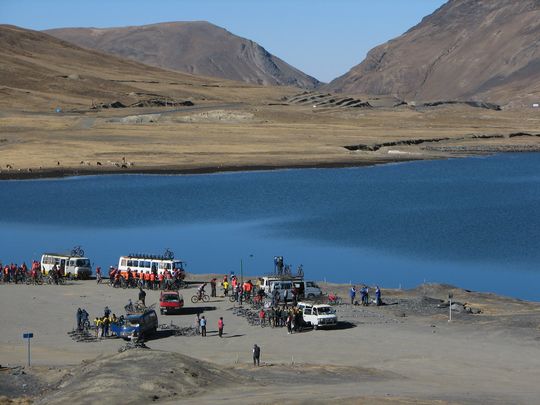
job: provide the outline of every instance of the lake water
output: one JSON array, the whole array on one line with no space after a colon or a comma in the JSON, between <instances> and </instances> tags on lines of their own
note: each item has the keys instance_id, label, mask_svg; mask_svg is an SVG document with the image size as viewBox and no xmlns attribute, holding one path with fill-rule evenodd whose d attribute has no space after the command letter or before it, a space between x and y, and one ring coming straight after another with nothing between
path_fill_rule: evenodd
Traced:
<instances>
[{"instance_id":1,"label":"lake water","mask_svg":"<svg viewBox=\"0 0 540 405\"><path fill-rule=\"evenodd\" d=\"M167 246L188 264L188 271L199 273L239 271L242 259L245 273L260 274L273 270L273 256L282 255L293 268L302 263L308 278L328 281L378 284L384 287L413 287L424 282L444 282L479 291L490 291L522 298L540 300L540 154L508 154L489 157L417 162L360 168L332 169L312 169L177 176L127 175L86 177L50 180L0 181L0 261L31 261L45 251L68 251L73 245L82 245L94 264L102 267L117 264L119 256L133 252L161 253Z\"/></svg>"}]
</instances>

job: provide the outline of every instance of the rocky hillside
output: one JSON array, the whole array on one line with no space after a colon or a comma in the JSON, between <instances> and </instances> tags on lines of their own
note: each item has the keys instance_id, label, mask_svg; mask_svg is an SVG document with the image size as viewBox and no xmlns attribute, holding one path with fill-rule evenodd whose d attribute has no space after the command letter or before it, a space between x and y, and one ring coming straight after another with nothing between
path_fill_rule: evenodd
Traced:
<instances>
[{"instance_id":1,"label":"rocky hillside","mask_svg":"<svg viewBox=\"0 0 540 405\"><path fill-rule=\"evenodd\" d=\"M266 51L263 47L250 40L236 36L224 29L206 22L170 22L150 25L103 29L87 28L69 28L49 30L46 33L80 46L98 50L118 56L131 59L150 65L199 75L229 79L264 85L289 85L310 89L316 87L319 83L316 79L307 75Z\"/></svg>"},{"instance_id":2,"label":"rocky hillside","mask_svg":"<svg viewBox=\"0 0 540 405\"><path fill-rule=\"evenodd\" d=\"M443 100L480 100L513 106L523 106L540 100L540 0L451 0L401 36L371 50L363 62L329 84L327 90L355 94L395 95L406 100L428 101Z\"/></svg>"}]
</instances>

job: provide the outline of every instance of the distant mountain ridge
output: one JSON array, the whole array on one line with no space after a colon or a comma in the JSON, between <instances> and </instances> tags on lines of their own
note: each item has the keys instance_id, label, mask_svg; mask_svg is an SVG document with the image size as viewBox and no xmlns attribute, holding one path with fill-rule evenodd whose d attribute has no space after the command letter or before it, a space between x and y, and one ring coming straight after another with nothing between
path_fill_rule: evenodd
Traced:
<instances>
[{"instance_id":1,"label":"distant mountain ridge","mask_svg":"<svg viewBox=\"0 0 540 405\"><path fill-rule=\"evenodd\" d=\"M304 73L271 54L255 42L235 35L222 28L207 22L196 21L194 22L175 22L138 26L99 29L95 28L63 28L44 31L48 34L83 47L97 50L158 67L199 75L222 78L263 85L286 85L309 89L315 88L320 84L318 80Z\"/></svg>"},{"instance_id":2,"label":"distant mountain ridge","mask_svg":"<svg viewBox=\"0 0 540 405\"><path fill-rule=\"evenodd\" d=\"M342 76L329 83L325 88L330 91L354 94L393 95L406 100L426 101L447 100L479 100L512 105L525 105L540 100L540 0L451 0L401 36L371 50L364 61Z\"/></svg>"}]
</instances>

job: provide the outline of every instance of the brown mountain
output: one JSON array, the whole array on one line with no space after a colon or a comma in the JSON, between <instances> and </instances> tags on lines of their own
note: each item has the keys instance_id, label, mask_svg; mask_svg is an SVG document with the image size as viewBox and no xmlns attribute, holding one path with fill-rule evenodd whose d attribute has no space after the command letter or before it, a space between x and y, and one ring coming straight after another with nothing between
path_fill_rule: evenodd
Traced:
<instances>
[{"instance_id":1,"label":"brown mountain","mask_svg":"<svg viewBox=\"0 0 540 405\"><path fill-rule=\"evenodd\" d=\"M0 107L25 110L54 109L57 105L66 108L88 108L94 103L111 103L118 101L127 105L150 99L182 102L188 100L196 103L213 101L228 102L271 99L277 99L291 90L285 88L255 86L240 82L196 76L184 73L161 69L111 55L79 47L46 34L9 25L0 25Z\"/></svg>"},{"instance_id":2,"label":"brown mountain","mask_svg":"<svg viewBox=\"0 0 540 405\"><path fill-rule=\"evenodd\" d=\"M480 100L519 106L540 100L540 0L450 0L420 23L399 37L371 50L364 61L342 76L329 83L328 90L345 93L395 95L406 100L430 101L441 100Z\"/></svg>"},{"instance_id":3,"label":"brown mountain","mask_svg":"<svg viewBox=\"0 0 540 405\"><path fill-rule=\"evenodd\" d=\"M98 50L154 66L200 75L229 79L264 85L288 85L311 89L319 84L318 80L301 72L270 53L253 41L236 36L224 29L207 22L170 22L150 25L103 29L87 28L68 28L48 30L47 33L80 46Z\"/></svg>"}]
</instances>

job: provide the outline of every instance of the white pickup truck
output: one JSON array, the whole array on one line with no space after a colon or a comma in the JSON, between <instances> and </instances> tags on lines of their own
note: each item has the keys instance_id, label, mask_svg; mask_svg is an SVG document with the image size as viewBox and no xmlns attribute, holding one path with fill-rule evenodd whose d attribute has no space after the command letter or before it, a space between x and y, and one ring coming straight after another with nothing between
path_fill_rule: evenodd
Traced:
<instances>
[{"instance_id":1,"label":"white pickup truck","mask_svg":"<svg viewBox=\"0 0 540 405\"><path fill-rule=\"evenodd\" d=\"M303 315L303 319L306 324L313 326L314 329L317 329L321 327L335 327L338 322L337 314L333 307L323 304L312 304L303 302L299 302L298 306L301 310Z\"/></svg>"}]
</instances>

